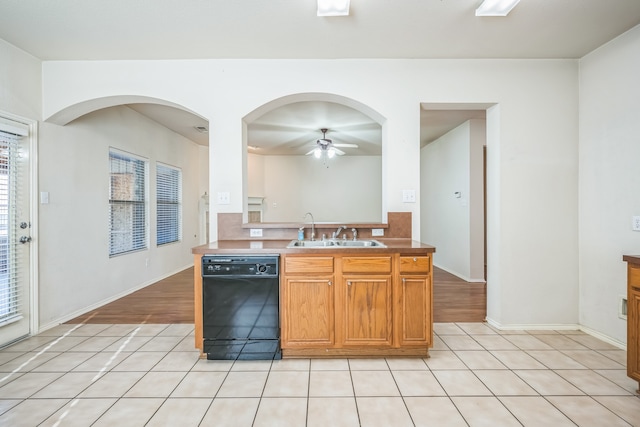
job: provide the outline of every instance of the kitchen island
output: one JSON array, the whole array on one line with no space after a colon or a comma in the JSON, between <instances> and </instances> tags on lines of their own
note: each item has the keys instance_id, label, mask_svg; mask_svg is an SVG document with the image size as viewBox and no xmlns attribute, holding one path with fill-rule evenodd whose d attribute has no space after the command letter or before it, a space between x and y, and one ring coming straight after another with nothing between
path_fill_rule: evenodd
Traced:
<instances>
[{"instance_id":1,"label":"kitchen island","mask_svg":"<svg viewBox=\"0 0 640 427\"><path fill-rule=\"evenodd\" d=\"M194 291L195 345L202 353L202 278L201 259L203 255L280 254L280 320L282 356L286 358L301 357L347 357L428 356L428 349L433 345L432 310L432 255L436 248L410 239L380 239L386 246L361 248L345 247L315 248L286 248L291 240L234 240L213 242L193 248L194 260Z\"/></svg>"}]
</instances>

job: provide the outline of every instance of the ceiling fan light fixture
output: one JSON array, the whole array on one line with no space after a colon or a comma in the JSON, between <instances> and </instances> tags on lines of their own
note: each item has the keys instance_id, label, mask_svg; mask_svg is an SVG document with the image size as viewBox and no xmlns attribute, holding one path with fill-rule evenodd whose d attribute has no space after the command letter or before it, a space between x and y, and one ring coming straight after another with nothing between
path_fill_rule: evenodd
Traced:
<instances>
[{"instance_id":1,"label":"ceiling fan light fixture","mask_svg":"<svg viewBox=\"0 0 640 427\"><path fill-rule=\"evenodd\" d=\"M482 4L477 8L475 12L475 16L507 16L511 11L519 2L521 0L483 0Z\"/></svg>"},{"instance_id":2,"label":"ceiling fan light fixture","mask_svg":"<svg viewBox=\"0 0 640 427\"><path fill-rule=\"evenodd\" d=\"M333 158L335 156L336 152L335 148L331 147L329 149L328 147L327 154L328 158Z\"/></svg>"},{"instance_id":3,"label":"ceiling fan light fixture","mask_svg":"<svg viewBox=\"0 0 640 427\"><path fill-rule=\"evenodd\" d=\"M350 0L317 0L317 16L348 16L349 12Z\"/></svg>"},{"instance_id":4,"label":"ceiling fan light fixture","mask_svg":"<svg viewBox=\"0 0 640 427\"><path fill-rule=\"evenodd\" d=\"M319 148L315 148L313 152L315 158L319 159L320 158L322 154L322 150L318 147Z\"/></svg>"}]
</instances>

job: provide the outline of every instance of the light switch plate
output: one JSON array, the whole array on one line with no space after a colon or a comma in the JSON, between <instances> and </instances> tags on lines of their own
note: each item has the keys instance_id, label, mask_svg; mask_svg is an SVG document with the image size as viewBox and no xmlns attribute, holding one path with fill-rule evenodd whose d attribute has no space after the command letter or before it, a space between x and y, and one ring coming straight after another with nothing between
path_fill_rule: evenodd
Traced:
<instances>
[{"instance_id":1,"label":"light switch plate","mask_svg":"<svg viewBox=\"0 0 640 427\"><path fill-rule=\"evenodd\" d=\"M402 195L403 203L415 203L416 199L415 190L403 190Z\"/></svg>"},{"instance_id":2,"label":"light switch plate","mask_svg":"<svg viewBox=\"0 0 640 427\"><path fill-rule=\"evenodd\" d=\"M218 192L217 195L217 200L219 205L226 205L230 204L230 193L228 192Z\"/></svg>"},{"instance_id":3,"label":"light switch plate","mask_svg":"<svg viewBox=\"0 0 640 427\"><path fill-rule=\"evenodd\" d=\"M632 219L632 230L635 231L640 231L640 216L633 216Z\"/></svg>"},{"instance_id":4,"label":"light switch plate","mask_svg":"<svg viewBox=\"0 0 640 427\"><path fill-rule=\"evenodd\" d=\"M263 235L263 230L261 229L256 229L252 228L251 230L250 228L250 237L262 237Z\"/></svg>"}]
</instances>

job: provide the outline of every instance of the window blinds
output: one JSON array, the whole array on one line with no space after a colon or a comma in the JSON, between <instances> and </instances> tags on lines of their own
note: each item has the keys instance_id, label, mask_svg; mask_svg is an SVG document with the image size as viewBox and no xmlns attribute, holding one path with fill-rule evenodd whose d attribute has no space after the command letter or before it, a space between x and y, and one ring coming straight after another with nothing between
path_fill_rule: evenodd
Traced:
<instances>
[{"instance_id":1,"label":"window blinds","mask_svg":"<svg viewBox=\"0 0 640 427\"><path fill-rule=\"evenodd\" d=\"M157 245L161 245L181 240L181 215L182 181L181 170L179 169L158 163L156 168L157 222Z\"/></svg>"},{"instance_id":2,"label":"window blinds","mask_svg":"<svg viewBox=\"0 0 640 427\"><path fill-rule=\"evenodd\" d=\"M147 238L146 215L147 210L146 189L146 179L147 161L118 151L110 150L109 156L110 166L110 229L110 243L109 252L111 256L147 248Z\"/></svg>"},{"instance_id":3,"label":"window blinds","mask_svg":"<svg viewBox=\"0 0 640 427\"><path fill-rule=\"evenodd\" d=\"M5 323L21 316L20 311L22 299L20 293L18 272L21 271L16 250L18 241L16 220L18 202L17 197L22 194L19 187L18 164L18 136L0 131L0 323Z\"/></svg>"}]
</instances>

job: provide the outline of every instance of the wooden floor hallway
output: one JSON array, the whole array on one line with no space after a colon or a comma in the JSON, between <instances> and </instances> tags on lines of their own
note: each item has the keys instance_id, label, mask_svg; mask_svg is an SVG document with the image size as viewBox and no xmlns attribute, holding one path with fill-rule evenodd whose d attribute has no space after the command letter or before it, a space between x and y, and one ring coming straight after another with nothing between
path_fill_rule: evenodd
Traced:
<instances>
[{"instance_id":1,"label":"wooden floor hallway","mask_svg":"<svg viewBox=\"0 0 640 427\"><path fill-rule=\"evenodd\" d=\"M144 323L151 324L194 323L193 292L193 268L189 268L71 320L66 323L123 324ZM441 269L434 267L433 316L434 322L484 322L486 315L486 284L467 282Z\"/></svg>"}]
</instances>

